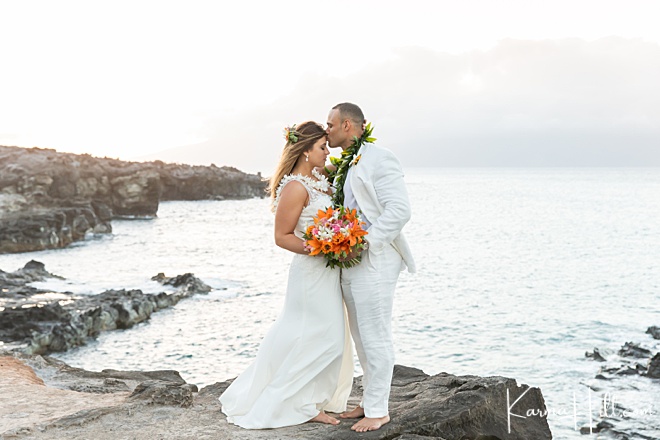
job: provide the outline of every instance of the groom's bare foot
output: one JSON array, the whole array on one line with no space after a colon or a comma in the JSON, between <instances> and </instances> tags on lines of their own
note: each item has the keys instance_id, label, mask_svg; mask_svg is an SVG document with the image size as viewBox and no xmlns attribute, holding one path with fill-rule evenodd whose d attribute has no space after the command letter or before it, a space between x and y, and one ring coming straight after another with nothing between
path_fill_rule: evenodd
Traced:
<instances>
[{"instance_id":1,"label":"groom's bare foot","mask_svg":"<svg viewBox=\"0 0 660 440\"><path fill-rule=\"evenodd\" d=\"M365 417L361 420L352 426L351 429L357 432L361 432L374 431L380 429L382 426L390 421L389 415L379 418L375 418Z\"/></svg>"},{"instance_id":2,"label":"groom's bare foot","mask_svg":"<svg viewBox=\"0 0 660 440\"><path fill-rule=\"evenodd\" d=\"M365 414L364 409L360 406L358 406L352 410L348 412L344 412L339 415L339 417L343 419L347 419L360 418L365 416Z\"/></svg>"},{"instance_id":3,"label":"groom's bare foot","mask_svg":"<svg viewBox=\"0 0 660 440\"><path fill-rule=\"evenodd\" d=\"M337 425L341 422L339 420L326 414L325 412L321 411L318 415L310 420L310 422L322 423L326 424Z\"/></svg>"}]
</instances>

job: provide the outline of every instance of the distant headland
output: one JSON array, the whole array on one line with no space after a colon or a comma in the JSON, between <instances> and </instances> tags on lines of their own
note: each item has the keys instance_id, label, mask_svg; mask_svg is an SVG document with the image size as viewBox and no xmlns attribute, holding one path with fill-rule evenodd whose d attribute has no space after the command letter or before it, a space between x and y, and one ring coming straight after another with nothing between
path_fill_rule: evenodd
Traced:
<instances>
[{"instance_id":1,"label":"distant headland","mask_svg":"<svg viewBox=\"0 0 660 440\"><path fill-rule=\"evenodd\" d=\"M51 149L0 146L0 253L26 252L65 247L91 233L108 233L112 232L111 219L116 218L152 218L156 216L160 201L245 199L264 196L265 183L259 174L249 174L227 166L196 166L158 161L144 162L130 162L106 157L99 158L86 154L61 153Z\"/></svg>"}]
</instances>

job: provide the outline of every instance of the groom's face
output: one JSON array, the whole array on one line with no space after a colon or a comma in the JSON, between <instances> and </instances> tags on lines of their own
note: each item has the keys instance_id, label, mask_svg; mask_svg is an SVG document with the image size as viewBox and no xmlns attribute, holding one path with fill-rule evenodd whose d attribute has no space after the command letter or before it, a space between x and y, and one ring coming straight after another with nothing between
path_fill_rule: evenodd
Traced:
<instances>
[{"instance_id":1,"label":"groom's face","mask_svg":"<svg viewBox=\"0 0 660 440\"><path fill-rule=\"evenodd\" d=\"M343 144L346 138L346 134L341 120L339 111L336 108L330 111L328 117L327 126L326 133L327 131L328 145L332 148L339 147L343 148Z\"/></svg>"}]
</instances>

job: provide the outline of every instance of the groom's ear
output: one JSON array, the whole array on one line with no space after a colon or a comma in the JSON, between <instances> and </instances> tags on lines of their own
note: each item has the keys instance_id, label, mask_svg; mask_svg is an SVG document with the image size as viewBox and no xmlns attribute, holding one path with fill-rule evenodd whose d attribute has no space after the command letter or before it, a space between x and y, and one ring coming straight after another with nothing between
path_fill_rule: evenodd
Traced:
<instances>
[{"instance_id":1,"label":"groom's ear","mask_svg":"<svg viewBox=\"0 0 660 440\"><path fill-rule=\"evenodd\" d=\"M344 131L349 131L351 126L351 121L349 119L345 119L342 126Z\"/></svg>"}]
</instances>

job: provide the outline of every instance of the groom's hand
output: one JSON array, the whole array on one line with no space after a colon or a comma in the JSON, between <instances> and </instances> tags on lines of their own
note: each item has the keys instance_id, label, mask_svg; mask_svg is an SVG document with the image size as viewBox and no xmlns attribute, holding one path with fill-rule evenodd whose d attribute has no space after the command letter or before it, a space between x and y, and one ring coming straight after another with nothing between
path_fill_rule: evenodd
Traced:
<instances>
[{"instance_id":1,"label":"groom's hand","mask_svg":"<svg viewBox=\"0 0 660 440\"><path fill-rule=\"evenodd\" d=\"M342 261L349 261L359 256L361 252L353 251L351 251L346 257L339 259Z\"/></svg>"},{"instance_id":2,"label":"groom's hand","mask_svg":"<svg viewBox=\"0 0 660 440\"><path fill-rule=\"evenodd\" d=\"M364 247L358 251L356 250L351 251L346 257L342 258L341 257L341 261L349 261L356 258L369 248L369 244L365 239L364 243Z\"/></svg>"}]
</instances>

